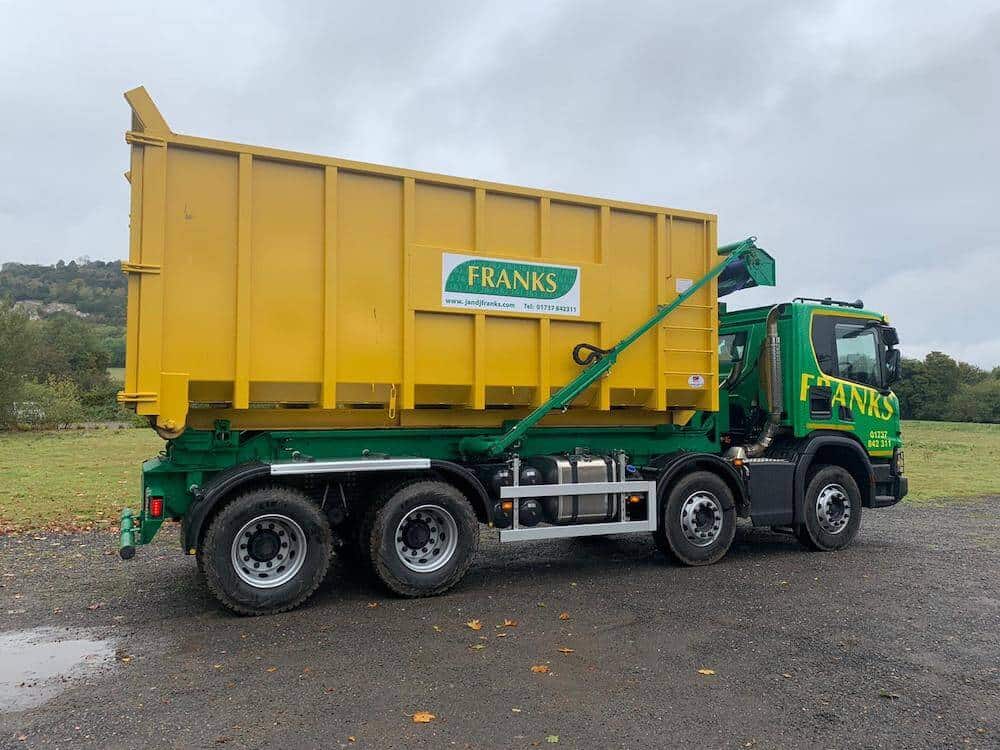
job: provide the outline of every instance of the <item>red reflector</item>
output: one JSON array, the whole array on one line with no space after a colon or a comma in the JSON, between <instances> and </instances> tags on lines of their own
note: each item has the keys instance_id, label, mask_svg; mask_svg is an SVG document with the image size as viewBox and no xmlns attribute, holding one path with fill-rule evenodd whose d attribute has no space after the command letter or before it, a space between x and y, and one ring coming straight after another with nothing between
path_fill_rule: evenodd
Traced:
<instances>
[{"instance_id":1,"label":"red reflector","mask_svg":"<svg viewBox=\"0 0 1000 750\"><path fill-rule=\"evenodd\" d=\"M162 497L151 497L149 503L149 513L152 518L162 518L164 505Z\"/></svg>"}]
</instances>

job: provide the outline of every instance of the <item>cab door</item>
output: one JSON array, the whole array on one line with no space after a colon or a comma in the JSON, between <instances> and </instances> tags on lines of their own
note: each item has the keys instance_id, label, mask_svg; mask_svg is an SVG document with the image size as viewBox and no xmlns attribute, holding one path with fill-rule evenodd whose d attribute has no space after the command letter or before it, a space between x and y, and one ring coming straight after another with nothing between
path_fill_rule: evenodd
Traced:
<instances>
[{"instance_id":1,"label":"cab door","mask_svg":"<svg viewBox=\"0 0 1000 750\"><path fill-rule=\"evenodd\" d=\"M809 310L809 336L803 347L796 418L796 434L803 435L816 430L834 430L854 433L872 456L891 455L898 432L898 401L888 388L886 372L886 349L880 334L880 319L865 314L821 308Z\"/></svg>"}]
</instances>

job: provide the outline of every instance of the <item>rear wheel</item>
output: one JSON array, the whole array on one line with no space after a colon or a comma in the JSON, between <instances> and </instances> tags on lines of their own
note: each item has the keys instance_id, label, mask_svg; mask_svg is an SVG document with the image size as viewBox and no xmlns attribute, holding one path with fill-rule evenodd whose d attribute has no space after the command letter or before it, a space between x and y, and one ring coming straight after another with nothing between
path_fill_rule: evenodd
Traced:
<instances>
[{"instance_id":1,"label":"rear wheel","mask_svg":"<svg viewBox=\"0 0 1000 750\"><path fill-rule=\"evenodd\" d=\"M273 614L295 608L311 596L326 575L330 562L332 538L328 520L318 507L299 491L283 487L270 487L251 491L238 497L223 508L212 520L198 554L199 566L212 593L230 610L243 615Z\"/></svg>"},{"instance_id":2,"label":"rear wheel","mask_svg":"<svg viewBox=\"0 0 1000 750\"><path fill-rule=\"evenodd\" d=\"M698 471L683 477L671 488L662 507L657 530L654 535L657 546L671 558L686 565L695 566L711 564L722 558L728 550L735 535L736 515L732 493L727 484L717 475L707 471Z\"/></svg>"},{"instance_id":3,"label":"rear wheel","mask_svg":"<svg viewBox=\"0 0 1000 750\"><path fill-rule=\"evenodd\" d=\"M860 527L862 506L860 492L852 475L845 469L839 466L821 466L813 474L807 486L803 503L804 521L796 527L796 536L806 548L823 551L830 551L845 548L856 538Z\"/></svg>"},{"instance_id":4,"label":"rear wheel","mask_svg":"<svg viewBox=\"0 0 1000 750\"><path fill-rule=\"evenodd\" d=\"M449 484L439 481L415 480L388 490L369 512L363 527L368 544L366 550L372 569L381 582L394 593L409 597L431 596L445 592L461 580L471 563L478 548L479 536L478 520L471 505L461 492Z\"/></svg>"}]
</instances>

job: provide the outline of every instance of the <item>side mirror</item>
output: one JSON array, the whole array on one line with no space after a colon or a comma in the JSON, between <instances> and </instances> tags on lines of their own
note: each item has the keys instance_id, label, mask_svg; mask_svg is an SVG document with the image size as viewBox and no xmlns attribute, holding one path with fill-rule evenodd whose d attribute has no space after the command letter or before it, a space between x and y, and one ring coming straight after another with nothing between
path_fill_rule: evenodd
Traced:
<instances>
[{"instance_id":1,"label":"side mirror","mask_svg":"<svg viewBox=\"0 0 1000 750\"><path fill-rule=\"evenodd\" d=\"M887 352L886 366L887 364L887 386L890 386L900 380L901 376L901 352L896 349L889 349Z\"/></svg>"},{"instance_id":2,"label":"side mirror","mask_svg":"<svg viewBox=\"0 0 1000 750\"><path fill-rule=\"evenodd\" d=\"M880 326L881 340L884 345L891 348L899 344L899 339L897 331L894 327L886 326Z\"/></svg>"}]
</instances>

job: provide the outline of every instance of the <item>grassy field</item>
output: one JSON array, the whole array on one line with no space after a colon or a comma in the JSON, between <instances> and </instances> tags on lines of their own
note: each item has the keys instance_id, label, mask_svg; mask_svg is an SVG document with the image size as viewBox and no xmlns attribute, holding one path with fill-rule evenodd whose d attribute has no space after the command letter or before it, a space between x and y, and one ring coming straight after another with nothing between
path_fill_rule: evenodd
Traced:
<instances>
[{"instance_id":1,"label":"grassy field","mask_svg":"<svg viewBox=\"0 0 1000 750\"><path fill-rule=\"evenodd\" d=\"M115 523L121 507L128 504L136 508L139 495L139 464L159 451L164 443L149 429L75 430L56 432L0 433L0 529L27 529L45 527L83 528ZM1000 461L1000 425L983 425L923 422L905 422L906 470L910 480L911 493L907 500L922 501L1000 494L1000 474L994 468Z\"/></svg>"},{"instance_id":2,"label":"grassy field","mask_svg":"<svg viewBox=\"0 0 1000 750\"><path fill-rule=\"evenodd\" d=\"M1000 458L1000 424L977 424L909 421L903 423L903 435L905 446L905 470L910 482L910 494L907 499L916 501L1000 494L1000 474L995 470Z\"/></svg>"},{"instance_id":3,"label":"grassy field","mask_svg":"<svg viewBox=\"0 0 1000 750\"><path fill-rule=\"evenodd\" d=\"M126 504L136 507L140 491L140 462L159 453L164 443L151 429L70 430L53 432L0 433L0 528L79 527L117 523L117 514Z\"/></svg>"}]
</instances>

